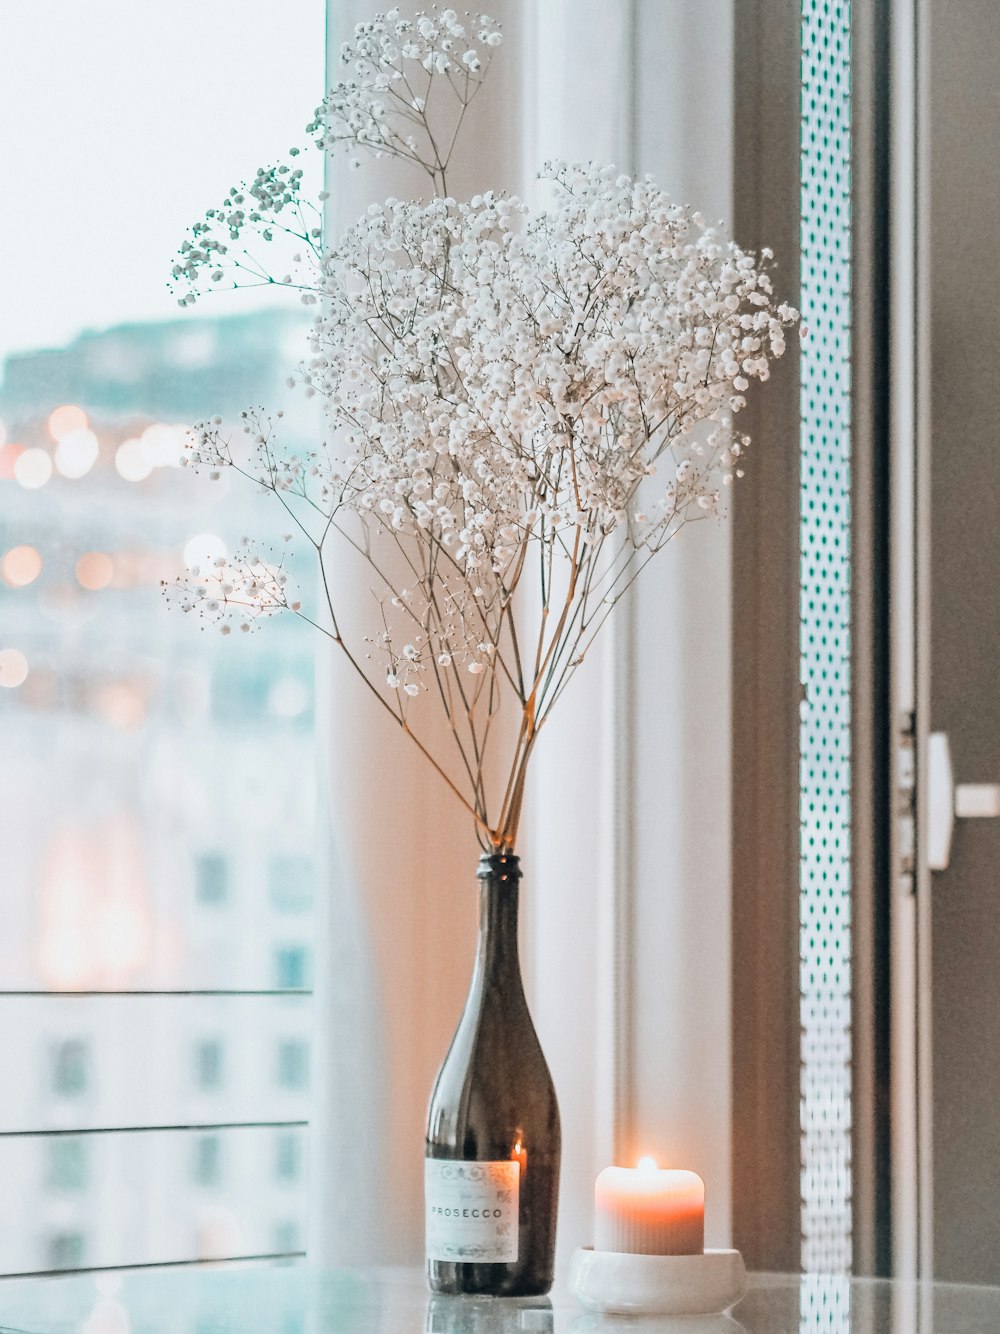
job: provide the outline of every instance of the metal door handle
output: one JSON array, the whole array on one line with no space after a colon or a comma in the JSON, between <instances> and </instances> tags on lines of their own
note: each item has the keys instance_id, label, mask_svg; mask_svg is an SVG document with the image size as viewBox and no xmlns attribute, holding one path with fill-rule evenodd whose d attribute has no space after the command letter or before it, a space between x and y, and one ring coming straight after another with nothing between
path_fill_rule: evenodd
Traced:
<instances>
[{"instance_id":1,"label":"metal door handle","mask_svg":"<svg viewBox=\"0 0 1000 1334\"><path fill-rule=\"evenodd\" d=\"M1000 818L1000 784L955 784L947 734L943 732L930 733L928 740L928 828L927 849L928 865L931 870L945 870L949 864L955 818Z\"/></svg>"}]
</instances>

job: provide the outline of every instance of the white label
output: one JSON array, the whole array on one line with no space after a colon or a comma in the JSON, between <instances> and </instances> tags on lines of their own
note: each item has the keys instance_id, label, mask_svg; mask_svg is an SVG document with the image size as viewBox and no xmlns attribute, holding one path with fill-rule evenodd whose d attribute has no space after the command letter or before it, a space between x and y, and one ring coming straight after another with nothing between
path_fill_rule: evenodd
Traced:
<instances>
[{"instance_id":1,"label":"white label","mask_svg":"<svg viewBox=\"0 0 1000 1334\"><path fill-rule=\"evenodd\" d=\"M516 1160L470 1162L426 1158L425 1166L426 1259L434 1261L485 1263L510 1263L518 1259L519 1184L520 1163Z\"/></svg>"}]
</instances>

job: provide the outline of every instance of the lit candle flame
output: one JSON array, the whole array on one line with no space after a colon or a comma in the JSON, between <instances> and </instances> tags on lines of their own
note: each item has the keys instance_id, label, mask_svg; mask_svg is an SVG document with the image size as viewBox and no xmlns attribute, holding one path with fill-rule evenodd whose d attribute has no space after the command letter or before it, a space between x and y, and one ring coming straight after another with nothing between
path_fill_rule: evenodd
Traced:
<instances>
[{"instance_id":1,"label":"lit candle flame","mask_svg":"<svg viewBox=\"0 0 1000 1334\"><path fill-rule=\"evenodd\" d=\"M639 1158L637 1165L637 1170L647 1174L656 1172L658 1168L656 1160L651 1156L644 1156Z\"/></svg>"}]
</instances>

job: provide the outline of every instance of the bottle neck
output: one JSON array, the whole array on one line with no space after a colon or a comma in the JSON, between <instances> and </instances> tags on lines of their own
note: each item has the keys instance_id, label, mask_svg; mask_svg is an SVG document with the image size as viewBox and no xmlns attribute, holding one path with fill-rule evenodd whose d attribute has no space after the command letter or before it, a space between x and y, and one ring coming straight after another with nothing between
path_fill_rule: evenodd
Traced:
<instances>
[{"instance_id":1,"label":"bottle neck","mask_svg":"<svg viewBox=\"0 0 1000 1334\"><path fill-rule=\"evenodd\" d=\"M518 858L512 854L483 855L479 863L480 899L479 934L476 974L481 984L513 985L521 991L521 981L518 946L518 911L520 871Z\"/></svg>"}]
</instances>

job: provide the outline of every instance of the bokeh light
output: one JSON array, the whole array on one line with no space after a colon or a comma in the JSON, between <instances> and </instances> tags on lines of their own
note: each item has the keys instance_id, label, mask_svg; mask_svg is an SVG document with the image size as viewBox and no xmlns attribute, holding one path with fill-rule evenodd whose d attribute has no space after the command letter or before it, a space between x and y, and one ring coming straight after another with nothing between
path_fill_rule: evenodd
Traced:
<instances>
[{"instance_id":1,"label":"bokeh light","mask_svg":"<svg viewBox=\"0 0 1000 1334\"><path fill-rule=\"evenodd\" d=\"M187 436L187 428L182 425L170 425L163 423L154 423L144 430L139 438L153 467L179 466L183 454Z\"/></svg>"},{"instance_id":2,"label":"bokeh light","mask_svg":"<svg viewBox=\"0 0 1000 1334\"><path fill-rule=\"evenodd\" d=\"M42 562L40 554L34 547L27 545L19 545L8 550L0 562L0 571L5 582L12 587L23 587L32 583L41 572Z\"/></svg>"},{"instance_id":3,"label":"bokeh light","mask_svg":"<svg viewBox=\"0 0 1000 1334\"><path fill-rule=\"evenodd\" d=\"M14 477L25 489L36 489L45 485L52 475L53 468L52 459L46 450L34 446L20 452L14 462Z\"/></svg>"},{"instance_id":4,"label":"bokeh light","mask_svg":"<svg viewBox=\"0 0 1000 1334\"><path fill-rule=\"evenodd\" d=\"M223 540L217 535L210 533L203 533L191 537L186 543L183 550L183 558L186 566L202 568L212 564L215 560L225 558L227 554L227 549Z\"/></svg>"},{"instance_id":5,"label":"bokeh light","mask_svg":"<svg viewBox=\"0 0 1000 1334\"><path fill-rule=\"evenodd\" d=\"M92 958L92 926L101 883L101 869L99 851L92 836L76 829L66 829L52 836L42 862L39 887L40 929L38 939L38 969L46 985L55 990L71 990L92 985L95 979Z\"/></svg>"},{"instance_id":6,"label":"bokeh light","mask_svg":"<svg viewBox=\"0 0 1000 1334\"><path fill-rule=\"evenodd\" d=\"M93 431L84 428L69 432L63 436L55 450L55 466L63 476L72 479L77 479L88 473L99 456L99 442Z\"/></svg>"},{"instance_id":7,"label":"bokeh light","mask_svg":"<svg viewBox=\"0 0 1000 1334\"><path fill-rule=\"evenodd\" d=\"M103 686L95 695L95 710L109 724L118 730L129 732L139 730L145 719L146 710L143 696L135 686L126 682L114 682Z\"/></svg>"},{"instance_id":8,"label":"bokeh light","mask_svg":"<svg viewBox=\"0 0 1000 1334\"><path fill-rule=\"evenodd\" d=\"M0 651L0 686L10 688L18 687L24 682L28 674L28 663L24 654L19 649L7 648Z\"/></svg>"},{"instance_id":9,"label":"bokeh light","mask_svg":"<svg viewBox=\"0 0 1000 1334\"><path fill-rule=\"evenodd\" d=\"M0 444L0 479L9 480L15 478L15 466L17 458L24 452L24 446L14 442Z\"/></svg>"},{"instance_id":10,"label":"bokeh light","mask_svg":"<svg viewBox=\"0 0 1000 1334\"><path fill-rule=\"evenodd\" d=\"M298 717L305 713L310 705L311 693L306 683L294 676L284 676L275 681L269 691L268 704L272 714L281 718L290 719Z\"/></svg>"},{"instance_id":11,"label":"bokeh light","mask_svg":"<svg viewBox=\"0 0 1000 1334\"><path fill-rule=\"evenodd\" d=\"M127 439L118 447L115 457L115 466L121 477L127 481L138 482L145 480L153 470L153 465L149 450L141 439L133 437Z\"/></svg>"},{"instance_id":12,"label":"bokeh light","mask_svg":"<svg viewBox=\"0 0 1000 1334\"><path fill-rule=\"evenodd\" d=\"M60 442L72 433L86 429L89 424L87 414L79 406L67 404L60 406L53 410L48 419L48 429L54 441Z\"/></svg>"},{"instance_id":13,"label":"bokeh light","mask_svg":"<svg viewBox=\"0 0 1000 1334\"><path fill-rule=\"evenodd\" d=\"M94 591L106 588L114 576L114 562L108 554L101 552L89 552L80 557L76 564L76 577L83 588Z\"/></svg>"}]
</instances>

